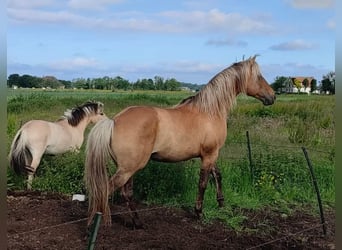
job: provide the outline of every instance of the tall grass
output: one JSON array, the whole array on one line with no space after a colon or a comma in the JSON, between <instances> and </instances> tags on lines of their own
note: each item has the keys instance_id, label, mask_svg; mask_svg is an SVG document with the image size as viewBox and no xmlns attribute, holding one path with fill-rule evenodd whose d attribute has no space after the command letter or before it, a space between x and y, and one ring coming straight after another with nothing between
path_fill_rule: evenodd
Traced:
<instances>
[{"instance_id":1,"label":"tall grass","mask_svg":"<svg viewBox=\"0 0 342 250\"><path fill-rule=\"evenodd\" d=\"M223 190L226 204L222 210L217 208L215 185L209 184L205 195L204 208L205 218L209 221L215 218L223 220L233 227L238 228L245 217L242 209L260 209L271 207L285 213L290 213L293 207L311 206L314 213L316 209L316 196L312 187L311 179L301 147L307 147L325 206L335 206L334 172L335 166L335 125L334 121L335 99L331 96L278 95L275 105L265 107L253 98L242 96L238 98L237 105L227 119L228 133L225 145L221 150L218 161L223 177ZM65 110L90 99L102 101L105 105L105 113L110 117L130 105L153 105L163 107L172 106L191 94L186 92L127 92L89 91L19 92L11 91L8 100L8 147L16 132L24 122L33 119L57 120ZM134 193L136 199L149 203L159 203L192 208L196 199L200 164L199 158L179 163L169 163L149 162L147 167L137 173L134 178ZM84 160L84 145L79 154L69 153L57 156L44 156L33 183L33 189L67 193L85 192L83 178ZM16 177L11 169L8 169L8 189L21 189L25 188L24 177ZM247 155L246 131L249 131L252 151L252 170ZM111 162L111 173L116 170Z\"/></svg>"}]
</instances>

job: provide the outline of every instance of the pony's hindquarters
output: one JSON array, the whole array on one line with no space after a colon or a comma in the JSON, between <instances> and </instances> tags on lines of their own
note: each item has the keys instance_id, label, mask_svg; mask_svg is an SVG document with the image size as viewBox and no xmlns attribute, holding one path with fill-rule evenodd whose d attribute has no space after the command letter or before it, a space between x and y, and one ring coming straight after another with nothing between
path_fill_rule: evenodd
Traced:
<instances>
[{"instance_id":1,"label":"pony's hindquarters","mask_svg":"<svg viewBox=\"0 0 342 250\"><path fill-rule=\"evenodd\" d=\"M30 166L30 165L32 161L32 155L27 145L27 141L25 140L25 136L22 129L20 129L15 136L12 143L9 155L10 166L14 169L15 173L18 175L22 174L26 172L26 166Z\"/></svg>"},{"instance_id":2,"label":"pony's hindquarters","mask_svg":"<svg viewBox=\"0 0 342 250\"><path fill-rule=\"evenodd\" d=\"M89 226L96 212L100 212L104 215L104 220L107 224L111 224L110 215L110 211L108 203L109 188L106 164L112 152L110 146L112 133L114 126L114 120L106 118L100 121L92 128L88 136L86 147L85 172L85 181L88 192L89 204L89 215L88 224Z\"/></svg>"}]
</instances>

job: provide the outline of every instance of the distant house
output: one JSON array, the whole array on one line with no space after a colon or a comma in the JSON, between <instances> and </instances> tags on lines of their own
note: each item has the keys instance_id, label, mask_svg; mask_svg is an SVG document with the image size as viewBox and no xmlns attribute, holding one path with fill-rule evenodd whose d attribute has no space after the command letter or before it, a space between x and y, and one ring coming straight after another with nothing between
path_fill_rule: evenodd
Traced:
<instances>
[{"instance_id":1,"label":"distant house","mask_svg":"<svg viewBox=\"0 0 342 250\"><path fill-rule=\"evenodd\" d=\"M289 93L299 93L297 92L304 93L310 93L311 91L311 83L314 78L312 77L294 76L290 76L285 82L283 89L282 87L282 92Z\"/></svg>"}]
</instances>

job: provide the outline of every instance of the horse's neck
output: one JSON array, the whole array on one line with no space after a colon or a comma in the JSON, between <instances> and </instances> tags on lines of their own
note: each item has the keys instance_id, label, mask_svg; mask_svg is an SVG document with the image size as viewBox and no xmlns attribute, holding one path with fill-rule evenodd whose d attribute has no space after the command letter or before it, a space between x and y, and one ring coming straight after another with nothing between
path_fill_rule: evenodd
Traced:
<instances>
[{"instance_id":1,"label":"horse's neck","mask_svg":"<svg viewBox=\"0 0 342 250\"><path fill-rule=\"evenodd\" d=\"M87 117L82 120L82 122L81 120L77 126L72 126L68 123L67 119L62 120L55 122L60 125L70 132L71 138L74 143L79 146L83 143L84 137L84 132L87 126L90 122L90 118L89 120Z\"/></svg>"},{"instance_id":2,"label":"horse's neck","mask_svg":"<svg viewBox=\"0 0 342 250\"><path fill-rule=\"evenodd\" d=\"M90 119L87 117L85 117L85 118L81 120L77 126L73 127L76 131L77 130L83 134L84 134L84 132L86 128L90 122Z\"/></svg>"}]
</instances>

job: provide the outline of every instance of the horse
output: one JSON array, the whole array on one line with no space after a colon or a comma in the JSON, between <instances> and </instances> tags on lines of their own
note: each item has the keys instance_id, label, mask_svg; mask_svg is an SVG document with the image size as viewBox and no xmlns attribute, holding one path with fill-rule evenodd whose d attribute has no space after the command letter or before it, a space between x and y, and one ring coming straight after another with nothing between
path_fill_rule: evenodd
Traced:
<instances>
[{"instance_id":1,"label":"horse","mask_svg":"<svg viewBox=\"0 0 342 250\"><path fill-rule=\"evenodd\" d=\"M23 125L16 134L11 145L9 156L10 165L14 170L17 175L26 174L28 175L27 184L27 189L31 191L33 178L36 171L44 154L48 154L55 155L64 153L68 151L78 151L84 140L84 132L89 123L95 123L102 119L106 118L103 112L104 106L102 102L88 101L81 105L65 111L63 116L55 122L51 122L42 120L30 120Z\"/></svg>"},{"instance_id":2,"label":"horse","mask_svg":"<svg viewBox=\"0 0 342 250\"><path fill-rule=\"evenodd\" d=\"M142 224L139 219L133 199L133 174L145 167L149 160L164 162L175 162L184 161L194 158L200 158L201 164L199 175L198 192L194 209L197 217L201 218L204 195L207 186L209 175L213 176L216 190L216 197L219 207L224 206L224 197L222 192L221 173L216 163L220 149L224 144L227 133L227 119L229 112L236 103L237 96L242 92L259 100L265 105L272 105L275 101L276 97L273 90L262 75L255 56L232 64L232 65L218 73L198 92L194 95L184 99L173 107L164 108L149 106L130 106L115 115L112 119L108 118L99 122L90 130L86 145L85 172L84 176L88 197L88 227L91 223L96 212L102 212L105 226L111 226L111 215L108 200L109 195L119 189L124 200L127 204L132 221L134 227L141 228ZM116 173L109 178L106 166L111 157L116 166Z\"/></svg>"}]
</instances>

